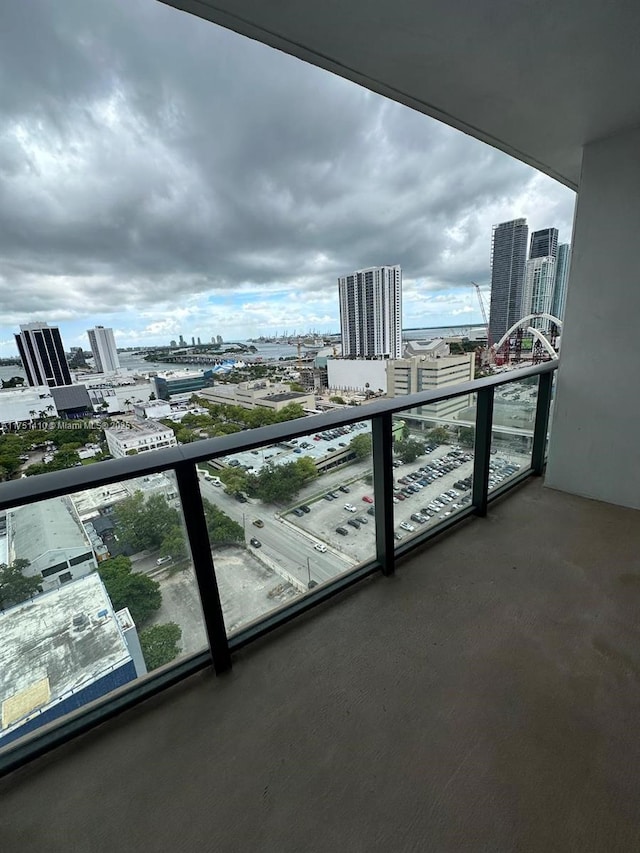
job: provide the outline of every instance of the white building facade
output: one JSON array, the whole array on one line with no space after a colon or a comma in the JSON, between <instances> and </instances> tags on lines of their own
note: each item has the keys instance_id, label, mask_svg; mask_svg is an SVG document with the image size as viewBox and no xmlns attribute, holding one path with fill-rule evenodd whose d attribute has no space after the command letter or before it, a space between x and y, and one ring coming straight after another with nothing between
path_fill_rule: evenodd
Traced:
<instances>
[{"instance_id":1,"label":"white building facade","mask_svg":"<svg viewBox=\"0 0 640 853\"><path fill-rule=\"evenodd\" d=\"M387 393L387 361L382 359L370 360L366 359L330 358L327 361L327 384L329 389L337 391L352 391L376 393L380 392Z\"/></svg>"},{"instance_id":2,"label":"white building facade","mask_svg":"<svg viewBox=\"0 0 640 853\"><path fill-rule=\"evenodd\" d=\"M120 458L161 448L176 446L177 442L172 430L155 421L148 420L141 422L132 422L129 428L110 428L104 430L105 436L110 454L115 458Z\"/></svg>"},{"instance_id":3,"label":"white building facade","mask_svg":"<svg viewBox=\"0 0 640 853\"><path fill-rule=\"evenodd\" d=\"M11 424L21 423L44 419L48 420L56 418L58 414L54 399L49 386L30 386L19 388L0 390L0 427L5 427Z\"/></svg>"},{"instance_id":4,"label":"white building facade","mask_svg":"<svg viewBox=\"0 0 640 853\"><path fill-rule=\"evenodd\" d=\"M362 269L338 279L342 348L343 356L350 358L399 358L402 354L402 273L399 265Z\"/></svg>"},{"instance_id":5,"label":"white building facade","mask_svg":"<svg viewBox=\"0 0 640 853\"><path fill-rule=\"evenodd\" d=\"M93 355L96 370L101 373L108 373L118 371L120 366L113 330L102 326L98 326L87 331L90 345Z\"/></svg>"},{"instance_id":6,"label":"white building facade","mask_svg":"<svg viewBox=\"0 0 640 853\"><path fill-rule=\"evenodd\" d=\"M526 263L522 305L522 315L541 313L551 313L556 277L556 260L552 255L530 259ZM549 324L547 320L533 320L532 325L539 328L547 328Z\"/></svg>"}]
</instances>

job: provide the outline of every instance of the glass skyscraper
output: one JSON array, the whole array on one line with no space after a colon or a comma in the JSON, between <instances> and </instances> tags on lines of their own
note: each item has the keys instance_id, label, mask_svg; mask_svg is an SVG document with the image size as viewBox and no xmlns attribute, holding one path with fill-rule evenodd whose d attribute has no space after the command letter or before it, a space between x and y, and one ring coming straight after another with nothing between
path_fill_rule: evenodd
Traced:
<instances>
[{"instance_id":1,"label":"glass skyscraper","mask_svg":"<svg viewBox=\"0 0 640 853\"><path fill-rule=\"evenodd\" d=\"M557 257L558 241L558 228L548 228L532 232L529 256L529 259L533 259L545 257L551 257L555 259Z\"/></svg>"},{"instance_id":2,"label":"glass skyscraper","mask_svg":"<svg viewBox=\"0 0 640 853\"><path fill-rule=\"evenodd\" d=\"M559 244L558 249L556 277L551 313L563 321L564 315L567 283L571 256L571 248L570 244Z\"/></svg>"},{"instance_id":3,"label":"glass skyscraper","mask_svg":"<svg viewBox=\"0 0 640 853\"><path fill-rule=\"evenodd\" d=\"M528 239L528 227L526 219L522 218L495 225L492 237L491 276L490 332L493 343L497 343L505 333L522 315L522 297Z\"/></svg>"}]
</instances>

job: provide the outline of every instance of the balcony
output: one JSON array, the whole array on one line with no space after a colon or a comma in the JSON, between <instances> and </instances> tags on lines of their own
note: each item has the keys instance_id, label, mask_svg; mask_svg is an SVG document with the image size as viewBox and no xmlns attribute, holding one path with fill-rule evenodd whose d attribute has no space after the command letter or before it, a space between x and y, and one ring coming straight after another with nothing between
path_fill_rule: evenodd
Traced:
<instances>
[{"instance_id":1,"label":"balcony","mask_svg":"<svg viewBox=\"0 0 640 853\"><path fill-rule=\"evenodd\" d=\"M636 850L640 840L636 772L639 756L635 713L640 701L637 655L638 556L640 537L637 512L551 491L536 477L492 505L486 519L471 519L401 561L393 578L374 577L235 655L233 672L217 679L206 669L2 780L4 850L114 849L177 850Z\"/></svg>"}]
</instances>

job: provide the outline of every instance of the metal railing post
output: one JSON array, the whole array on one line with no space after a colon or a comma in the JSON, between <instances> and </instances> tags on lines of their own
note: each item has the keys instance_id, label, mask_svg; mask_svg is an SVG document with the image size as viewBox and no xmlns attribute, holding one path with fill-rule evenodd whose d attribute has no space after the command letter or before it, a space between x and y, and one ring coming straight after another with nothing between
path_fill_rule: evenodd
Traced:
<instances>
[{"instance_id":1,"label":"metal railing post","mask_svg":"<svg viewBox=\"0 0 640 853\"><path fill-rule=\"evenodd\" d=\"M538 391L532 451L532 469L535 475L542 475L545 463L547 436L554 373L539 374Z\"/></svg>"},{"instance_id":2,"label":"metal railing post","mask_svg":"<svg viewBox=\"0 0 640 853\"><path fill-rule=\"evenodd\" d=\"M372 418L372 455L375 508L376 548L377 561L381 565L383 574L388 575L393 574L395 565L393 496L392 435L392 414L384 414Z\"/></svg>"},{"instance_id":3,"label":"metal railing post","mask_svg":"<svg viewBox=\"0 0 640 853\"><path fill-rule=\"evenodd\" d=\"M486 516L487 508L489 471L492 431L492 424L494 393L493 387L489 387L478 390L477 397L474 460L472 491L472 504L475 510L475 514L482 517Z\"/></svg>"},{"instance_id":4,"label":"metal railing post","mask_svg":"<svg viewBox=\"0 0 640 853\"><path fill-rule=\"evenodd\" d=\"M218 674L231 669L231 657L218 587L215 573L203 504L195 465L191 463L182 463L175 466L177 482L201 601L206 630L215 670Z\"/></svg>"}]
</instances>

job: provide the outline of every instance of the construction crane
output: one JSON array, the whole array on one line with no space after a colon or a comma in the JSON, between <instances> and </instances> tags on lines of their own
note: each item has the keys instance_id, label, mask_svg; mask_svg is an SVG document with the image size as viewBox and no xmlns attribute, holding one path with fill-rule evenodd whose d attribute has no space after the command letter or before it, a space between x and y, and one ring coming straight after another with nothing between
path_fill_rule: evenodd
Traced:
<instances>
[{"instance_id":1,"label":"construction crane","mask_svg":"<svg viewBox=\"0 0 640 853\"><path fill-rule=\"evenodd\" d=\"M472 281L471 284L475 287L482 317L484 326L485 326L487 338L487 359L488 363L492 363L494 359L494 353L492 347L493 342L491 336L490 329L483 297L480 287L478 284Z\"/></svg>"}]
</instances>

